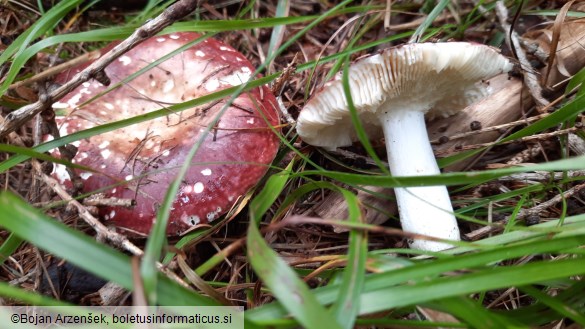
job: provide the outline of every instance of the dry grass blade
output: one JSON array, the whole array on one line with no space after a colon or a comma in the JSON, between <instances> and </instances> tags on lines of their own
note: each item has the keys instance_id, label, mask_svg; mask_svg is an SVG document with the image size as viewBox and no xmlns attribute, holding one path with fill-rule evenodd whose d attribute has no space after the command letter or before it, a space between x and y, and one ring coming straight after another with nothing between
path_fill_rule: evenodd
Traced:
<instances>
[{"instance_id":1,"label":"dry grass blade","mask_svg":"<svg viewBox=\"0 0 585 329\"><path fill-rule=\"evenodd\" d=\"M188 280L190 282L198 289L204 293L222 304L226 306L234 304L230 301L208 284L198 275L192 270L185 260L185 256L181 253L178 253L176 259L178 264L181 270Z\"/></svg>"},{"instance_id":2,"label":"dry grass blade","mask_svg":"<svg viewBox=\"0 0 585 329\"><path fill-rule=\"evenodd\" d=\"M561 34L561 30L564 25L563 23L565 20L567 13L575 1L571 0L566 3L559 11L559 13L555 19L554 24L552 30L552 39L550 43L550 50L548 56L548 63L547 68L542 81L542 85L547 85L549 76L553 67L553 64L555 60L557 48L560 40Z\"/></svg>"}]
</instances>

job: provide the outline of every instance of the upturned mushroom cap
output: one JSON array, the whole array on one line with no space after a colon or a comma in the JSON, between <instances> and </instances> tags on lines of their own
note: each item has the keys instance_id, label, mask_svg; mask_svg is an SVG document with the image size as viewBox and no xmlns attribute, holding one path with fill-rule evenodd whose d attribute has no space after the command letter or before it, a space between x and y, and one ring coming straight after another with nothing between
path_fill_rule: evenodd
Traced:
<instances>
[{"instance_id":1,"label":"upturned mushroom cap","mask_svg":"<svg viewBox=\"0 0 585 329\"><path fill-rule=\"evenodd\" d=\"M431 43L409 44L387 49L378 54L360 60L349 67L349 82L352 99L367 133L372 138L382 137L378 112L381 104L388 102L393 108L418 107L427 113L427 117L449 116L463 109L488 93L488 87L481 81L512 69L512 64L494 49L488 46L463 42L449 42L447 43ZM326 85L312 97L301 112L297 122L297 132L306 143L331 149L349 145L358 140L351 120L340 74Z\"/></svg>"},{"instance_id":2,"label":"upturned mushroom cap","mask_svg":"<svg viewBox=\"0 0 585 329\"><path fill-rule=\"evenodd\" d=\"M116 180L97 173L79 172L83 185L83 192L89 193L124 180L124 185L108 188L105 192L107 197L135 199L137 205L132 208L104 207L99 210L105 222L130 232L148 234L169 184L173 181L188 152L201 137L201 133L226 103L224 99L197 107L95 136L75 143L79 150L72 162L90 167L119 179ZM275 98L266 86L242 93L225 112L216 127L204 139L182 184L171 211L168 228L169 235L178 235L196 225L211 222L230 209L238 198L256 184L265 173L277 151L279 140L268 126L278 124ZM251 63L241 54L230 47L214 39L207 39L162 63L125 85L81 108L76 107L107 88L96 81L86 82L52 107L69 113L57 119L62 135L142 114L196 98L246 82L255 70ZM107 67L105 73L116 83L161 57L199 37L197 33L176 33L148 39ZM66 186L72 184L63 166L56 165L53 173ZM86 66L82 66L58 77L57 81L63 82Z\"/></svg>"}]
</instances>

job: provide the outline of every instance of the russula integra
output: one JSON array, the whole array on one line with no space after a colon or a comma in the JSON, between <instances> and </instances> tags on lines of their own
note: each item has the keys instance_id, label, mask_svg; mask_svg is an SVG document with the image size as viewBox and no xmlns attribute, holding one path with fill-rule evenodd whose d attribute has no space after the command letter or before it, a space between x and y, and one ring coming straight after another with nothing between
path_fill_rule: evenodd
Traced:
<instances>
[{"instance_id":1,"label":"russula integra","mask_svg":"<svg viewBox=\"0 0 585 329\"><path fill-rule=\"evenodd\" d=\"M349 83L352 99L365 129L371 138L385 137L390 170L393 176L412 176L435 175L440 173L428 137L425 125L425 113L429 117L452 115L487 94L489 88L481 81L512 69L512 64L495 50L487 46L462 42L409 44L388 49L359 61L349 68ZM330 149L349 145L357 139L344 94L341 75L329 82L309 100L301 112L297 122L297 132L306 143ZM395 188L401 223L404 231L449 240L460 240L459 231L446 186ZM410 242L412 248L434 251L450 248L450 244L419 239Z\"/></svg>"},{"instance_id":2,"label":"russula integra","mask_svg":"<svg viewBox=\"0 0 585 329\"><path fill-rule=\"evenodd\" d=\"M78 172L83 184L83 192L90 193L121 181L127 181L120 185L108 188L104 191L107 197L133 199L137 202L133 208L113 207L102 207L99 212L104 221L133 234L148 234L169 185L174 179L187 154L224 105L227 98L182 111L75 142L78 150L72 162L90 167L102 173ZM223 114L217 124L202 142L183 181L172 207L167 231L171 235L178 235L199 224L211 222L227 211L237 200L259 181L276 155L279 139L269 126L278 124L276 101L268 88L263 86L241 94ZM83 107L78 106L107 88L95 80L87 82L53 105L56 112L60 133L64 135L156 110L241 84L251 79L255 68L241 53L214 39L206 39L142 74L130 82ZM152 37L110 64L105 71L113 83L118 82L172 51L198 38L198 34L185 32ZM64 166L56 165L53 174L66 186L72 184ZM82 66L59 76L56 82L63 82L86 67Z\"/></svg>"}]
</instances>

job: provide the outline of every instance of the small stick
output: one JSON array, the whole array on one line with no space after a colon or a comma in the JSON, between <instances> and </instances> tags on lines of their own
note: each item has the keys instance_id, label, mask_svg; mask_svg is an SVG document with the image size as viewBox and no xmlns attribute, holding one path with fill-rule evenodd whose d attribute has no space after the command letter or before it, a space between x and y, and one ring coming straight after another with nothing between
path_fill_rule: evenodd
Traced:
<instances>
[{"instance_id":1,"label":"small stick","mask_svg":"<svg viewBox=\"0 0 585 329\"><path fill-rule=\"evenodd\" d=\"M130 208L136 205L136 201L133 199L126 199L111 197L113 198L108 198L101 194L95 194L88 197L83 200L83 206L102 206L117 207L121 207Z\"/></svg>"},{"instance_id":2,"label":"small stick","mask_svg":"<svg viewBox=\"0 0 585 329\"><path fill-rule=\"evenodd\" d=\"M578 177L585 176L585 170L575 170L577 171L557 172L552 173L546 172L540 172L524 173L514 174L507 176L500 177L498 180L503 181L518 181L522 182L535 181L540 181L559 180L567 178L573 178Z\"/></svg>"},{"instance_id":3,"label":"small stick","mask_svg":"<svg viewBox=\"0 0 585 329\"><path fill-rule=\"evenodd\" d=\"M73 67L96 59L100 57L100 52L96 50L82 55L75 58L71 60L56 66L50 68L42 72L35 75L31 78L14 83L7 88L11 89L15 89L24 86L30 85L36 82L43 81L48 78L58 74L69 69Z\"/></svg>"}]
</instances>

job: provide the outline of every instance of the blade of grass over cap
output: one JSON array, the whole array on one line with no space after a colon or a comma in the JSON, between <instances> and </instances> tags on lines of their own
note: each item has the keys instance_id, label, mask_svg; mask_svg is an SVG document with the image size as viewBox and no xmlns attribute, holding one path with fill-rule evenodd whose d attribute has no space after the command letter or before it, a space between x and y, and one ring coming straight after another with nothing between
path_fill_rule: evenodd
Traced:
<instances>
[{"instance_id":1,"label":"blade of grass over cap","mask_svg":"<svg viewBox=\"0 0 585 329\"><path fill-rule=\"evenodd\" d=\"M149 236L149 241L147 244L147 256L141 264L141 272L149 300L152 303L156 301L156 297L154 288L156 285L156 278L154 274L154 255L160 257L162 242L165 238L163 228L166 228L172 204L179 189L182 180L190 166L191 161L198 151L202 142L211 131L236 98L251 84L250 81L245 81L234 89L224 89L227 90L233 90L229 98L211 121L200 134L198 139L193 145L186 156L184 161L175 179L168 189L164 200L161 206L158 210L156 224ZM285 49L291 45L312 27L325 18L325 16L321 16L313 22L290 38L283 46L276 51L262 64L251 75L252 77L264 69L267 63L269 63ZM348 0L341 3L328 11L329 14L351 2ZM152 238L154 242L149 242Z\"/></svg>"}]
</instances>

